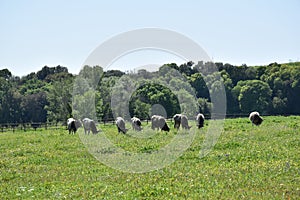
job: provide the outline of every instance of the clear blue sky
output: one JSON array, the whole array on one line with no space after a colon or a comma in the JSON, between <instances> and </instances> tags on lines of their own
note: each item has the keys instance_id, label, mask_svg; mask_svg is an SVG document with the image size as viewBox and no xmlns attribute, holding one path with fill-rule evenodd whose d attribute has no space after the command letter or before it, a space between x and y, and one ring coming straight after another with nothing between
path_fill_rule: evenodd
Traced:
<instances>
[{"instance_id":1,"label":"clear blue sky","mask_svg":"<svg viewBox=\"0 0 300 200\"><path fill-rule=\"evenodd\" d=\"M71 73L78 73L81 66L89 54L102 42L117 34L139 28L150 27L164 28L178 32L185 35L198 43L208 54L215 61L240 65L244 63L248 65L265 64L272 62L287 62L300 60L300 0L255 0L243 1L235 0L217 1L213 0L205 1L190 0L182 1L153 0L149 1L133 0L120 1L112 0L106 1L92 0L80 1L66 0L62 1L54 0L13 0L0 0L0 68L7 68L15 75L21 76L41 69L44 65L55 66L59 64L67 67ZM163 61L155 58L144 62L156 63L172 61L167 59ZM131 63L116 62L121 65L127 66Z\"/></svg>"}]
</instances>

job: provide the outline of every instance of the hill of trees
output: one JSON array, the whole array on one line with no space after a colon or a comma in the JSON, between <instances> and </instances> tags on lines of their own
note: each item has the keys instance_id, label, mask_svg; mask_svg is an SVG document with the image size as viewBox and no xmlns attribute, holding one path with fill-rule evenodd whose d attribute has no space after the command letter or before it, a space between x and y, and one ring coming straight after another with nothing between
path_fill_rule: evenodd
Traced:
<instances>
[{"instance_id":1,"label":"hill of trees","mask_svg":"<svg viewBox=\"0 0 300 200\"><path fill-rule=\"evenodd\" d=\"M77 76L69 73L67 68L62 66L50 67L46 66L36 73L31 73L23 77L14 76L9 70L5 69L0 70L0 123L60 122L65 122L68 117L73 116L77 112L82 114L77 117L83 116L105 120L113 119L113 112L116 107L111 105L118 102L120 107L115 113L122 115L122 109L127 106L131 116L137 116L144 119L149 118L149 110L155 105L162 105L168 117L183 111L201 112L209 116L212 106L210 93L221 85L214 77L221 76L226 93L228 115L247 115L255 109L264 115L279 115L300 114L300 77L300 62L280 64L272 63L266 66L234 66L229 64L204 62L200 61L196 64L189 62L179 66L175 63L165 64L156 72L149 72L145 70L140 70L136 73L126 74L118 70L105 71L99 66L85 66ZM91 104L91 109L95 109L96 116L90 116L89 112L80 111L72 106L72 101L85 108ZM219 71L212 73L206 72L214 63ZM129 96L129 105L123 105L124 100L120 97ZM131 78L139 81L140 85L132 85ZM171 84L171 89L165 86ZM207 85L212 85L209 89ZM89 97L93 97L92 102Z\"/></svg>"}]
</instances>

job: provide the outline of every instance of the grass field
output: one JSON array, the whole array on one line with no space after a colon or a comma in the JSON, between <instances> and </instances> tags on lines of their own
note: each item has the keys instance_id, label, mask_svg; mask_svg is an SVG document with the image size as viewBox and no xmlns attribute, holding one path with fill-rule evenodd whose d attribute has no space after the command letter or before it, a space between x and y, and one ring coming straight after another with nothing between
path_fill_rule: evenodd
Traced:
<instances>
[{"instance_id":1,"label":"grass field","mask_svg":"<svg viewBox=\"0 0 300 200\"><path fill-rule=\"evenodd\" d=\"M0 199L300 199L300 116L285 117L277 116L275 117L265 117L263 124L259 127L255 127L250 124L247 118L226 119L223 131L217 143L208 155L203 158L199 158L199 153L201 149L207 127L198 131L192 144L176 161L167 167L146 173L128 173L119 171L106 166L92 156L81 141L78 135L71 135L63 128L59 130L46 130L10 132L0 133ZM118 146L133 152L146 152L153 151L167 144L177 134L172 128L170 133L157 133L149 139L134 138L117 133L116 127L112 125L100 125L103 132Z\"/></svg>"}]
</instances>

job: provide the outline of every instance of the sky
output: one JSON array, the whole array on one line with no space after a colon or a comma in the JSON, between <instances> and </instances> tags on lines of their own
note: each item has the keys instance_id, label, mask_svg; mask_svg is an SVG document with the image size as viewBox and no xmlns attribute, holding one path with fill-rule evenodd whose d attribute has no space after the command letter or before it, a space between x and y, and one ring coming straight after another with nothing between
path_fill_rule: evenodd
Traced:
<instances>
[{"instance_id":1,"label":"sky","mask_svg":"<svg viewBox=\"0 0 300 200\"><path fill-rule=\"evenodd\" d=\"M239 65L243 64L252 65L264 65L273 62L281 63L295 61L300 61L300 1L296 0L235 0L218 1L214 0L205 1L189 0L181 1L153 0L149 1L133 0L120 1L112 0L107 1L93 0L80 1L74 0L59 1L55 0L0 0L0 69L8 68L15 76L23 76L40 70L45 65L51 67L59 65L67 67L71 73L77 74L87 58L100 44L117 35L132 30L151 27L171 30L182 34L191 39L201 46L213 61ZM185 62L180 58L174 55L158 51L147 51L143 52L134 52L125 56L114 62L111 68L126 70L142 65L155 64L161 64L169 62Z\"/></svg>"}]
</instances>

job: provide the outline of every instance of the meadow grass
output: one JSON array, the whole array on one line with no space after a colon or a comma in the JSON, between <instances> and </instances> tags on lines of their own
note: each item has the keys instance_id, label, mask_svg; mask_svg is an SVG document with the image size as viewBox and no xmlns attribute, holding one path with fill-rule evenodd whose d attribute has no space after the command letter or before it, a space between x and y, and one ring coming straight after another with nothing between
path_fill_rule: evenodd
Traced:
<instances>
[{"instance_id":1,"label":"meadow grass","mask_svg":"<svg viewBox=\"0 0 300 200\"><path fill-rule=\"evenodd\" d=\"M21 131L0 133L0 199L240 199L300 199L300 116L285 117L281 116L264 117L264 123L258 127L251 125L247 118L226 119L223 132L214 147L207 156L200 158L199 153L201 149L207 127L197 131L194 139L190 147L175 162L164 168L145 173L127 173L110 168L100 162L91 155L78 136L82 131L74 135L69 135L67 130L63 128L56 130ZM99 126L107 137L119 147L132 152L150 153L169 143L176 134L187 134L180 131L174 131L172 126L170 133L154 132L150 138L138 138L116 133L117 129L113 124ZM145 131L149 129L150 125L144 124ZM127 134L136 134L131 131ZM98 136L88 135L92 137Z\"/></svg>"}]
</instances>

